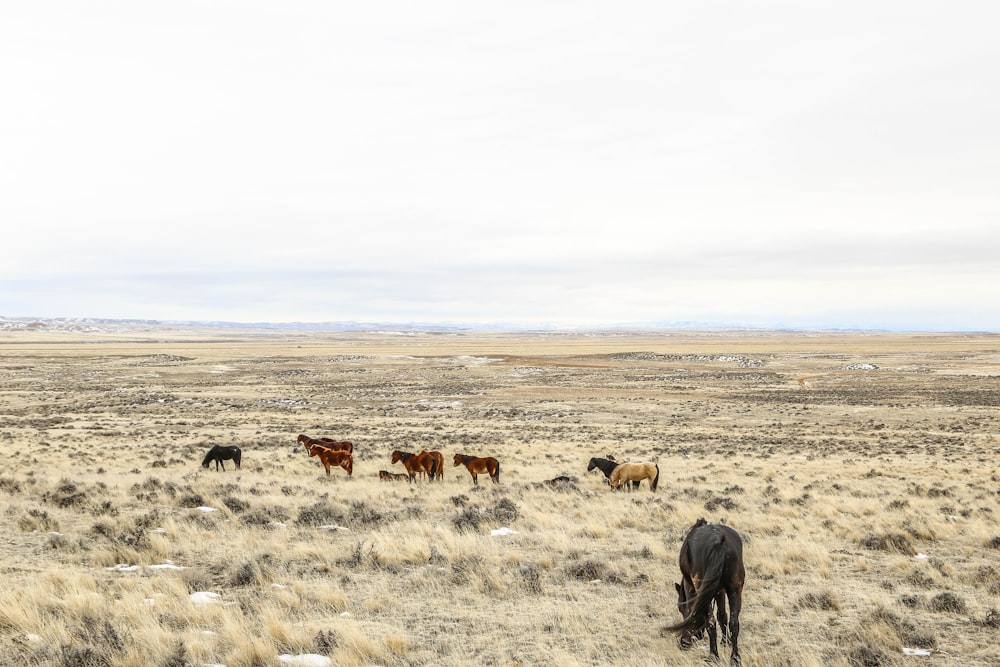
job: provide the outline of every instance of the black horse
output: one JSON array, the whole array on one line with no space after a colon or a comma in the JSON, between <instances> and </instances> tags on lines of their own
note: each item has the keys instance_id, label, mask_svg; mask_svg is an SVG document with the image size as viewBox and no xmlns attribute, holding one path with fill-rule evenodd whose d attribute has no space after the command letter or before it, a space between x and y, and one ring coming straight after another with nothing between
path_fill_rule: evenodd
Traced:
<instances>
[{"instance_id":1,"label":"black horse","mask_svg":"<svg viewBox=\"0 0 1000 667\"><path fill-rule=\"evenodd\" d=\"M216 470L218 471L221 464L223 472L225 469L224 460L234 460L237 469L240 469L241 457L241 449L237 446L228 446L214 445L208 452L202 462L202 467L207 469L212 461L214 460L216 464Z\"/></svg>"},{"instance_id":2,"label":"black horse","mask_svg":"<svg viewBox=\"0 0 1000 667\"><path fill-rule=\"evenodd\" d=\"M587 469L588 473L596 468L601 470L607 480L610 484L611 472L620 464L613 458L602 458L594 457L590 459ZM632 482L634 489L638 489L641 480L637 480Z\"/></svg>"},{"instance_id":3,"label":"black horse","mask_svg":"<svg viewBox=\"0 0 1000 667\"><path fill-rule=\"evenodd\" d=\"M717 628L711 614L713 601L716 603L718 621L723 629L723 643L728 639L732 646L731 665L741 665L738 646L739 620L745 576L741 539L738 533L728 526L711 524L700 518L689 531L682 544L679 557L682 582L675 585L678 595L678 610L684 618L680 623L667 627L666 631L681 634L679 642L682 648L690 647L694 639L707 629L709 637L711 654L718 659ZM729 606L728 623L725 607L726 599Z\"/></svg>"}]
</instances>

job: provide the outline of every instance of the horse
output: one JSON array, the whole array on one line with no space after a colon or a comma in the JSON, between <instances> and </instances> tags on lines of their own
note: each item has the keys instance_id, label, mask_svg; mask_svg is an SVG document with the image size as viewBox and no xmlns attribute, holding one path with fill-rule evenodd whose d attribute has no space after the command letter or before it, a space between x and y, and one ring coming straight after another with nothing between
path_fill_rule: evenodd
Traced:
<instances>
[{"instance_id":1,"label":"horse","mask_svg":"<svg viewBox=\"0 0 1000 667\"><path fill-rule=\"evenodd\" d=\"M340 466L347 472L348 476L352 476L353 468L353 455L349 452L341 450L334 450L318 445L311 445L309 448L310 457L318 457L324 466L327 476L330 476L330 471L331 467Z\"/></svg>"},{"instance_id":2,"label":"horse","mask_svg":"<svg viewBox=\"0 0 1000 667\"><path fill-rule=\"evenodd\" d=\"M353 443L346 441L337 441L330 438L313 438L304 434L300 434L297 438L298 442L303 444L307 451L313 445L317 445L325 447L329 449L347 451L353 453Z\"/></svg>"},{"instance_id":3,"label":"horse","mask_svg":"<svg viewBox=\"0 0 1000 667\"><path fill-rule=\"evenodd\" d=\"M454 467L464 465L468 470L472 476L475 485L478 485L478 474L488 474L494 483L499 483L500 465L497 459L493 457L478 457L457 453L454 457Z\"/></svg>"},{"instance_id":4,"label":"horse","mask_svg":"<svg viewBox=\"0 0 1000 667\"><path fill-rule=\"evenodd\" d=\"M383 470L379 470L379 477L381 481L403 481L401 480L411 481L408 474L400 473L393 473L389 471Z\"/></svg>"},{"instance_id":5,"label":"horse","mask_svg":"<svg viewBox=\"0 0 1000 667\"><path fill-rule=\"evenodd\" d=\"M659 477L659 469L657 464L651 463L621 463L614 468L610 476L609 481L610 486L614 489L620 489L631 481L635 490L639 487L639 483L644 479L649 480L650 491L656 491Z\"/></svg>"},{"instance_id":6,"label":"horse","mask_svg":"<svg viewBox=\"0 0 1000 667\"><path fill-rule=\"evenodd\" d=\"M597 468L605 475L606 481L609 485L613 471L619 464L610 453L607 458L602 458L594 457L590 459L587 470L589 472ZM633 480L633 488L638 489L640 480Z\"/></svg>"},{"instance_id":7,"label":"horse","mask_svg":"<svg viewBox=\"0 0 1000 667\"><path fill-rule=\"evenodd\" d=\"M216 464L216 470L218 471L221 464L222 470L225 471L224 460L233 460L237 469L240 469L241 459L241 449L237 446L228 446L214 445L207 453L202 462L202 467L209 468L210 463L214 460Z\"/></svg>"},{"instance_id":8,"label":"horse","mask_svg":"<svg viewBox=\"0 0 1000 667\"><path fill-rule=\"evenodd\" d=\"M331 438L322 437L324 438L320 438L322 445L335 450L347 451L353 454L353 443L349 441L338 441Z\"/></svg>"},{"instance_id":9,"label":"horse","mask_svg":"<svg viewBox=\"0 0 1000 667\"><path fill-rule=\"evenodd\" d=\"M423 473L428 473L433 477L435 473L435 461L433 457L423 456L409 452L405 452L398 450L394 450L390 462L394 464L401 461L411 480L414 481L417 475Z\"/></svg>"},{"instance_id":10,"label":"horse","mask_svg":"<svg viewBox=\"0 0 1000 667\"><path fill-rule=\"evenodd\" d=\"M731 644L731 665L741 665L738 646L739 620L745 576L741 537L729 526L709 524L702 518L697 521L688 532L682 544L679 557L679 564L683 582L675 584L678 596L678 610L684 618L680 623L666 627L666 631L679 634L680 648L689 648L704 629L708 631L711 654L718 660L717 631L715 621L711 616L712 604L716 602L718 622L723 627L723 643L728 639ZM725 606L728 599L729 613L728 623Z\"/></svg>"},{"instance_id":11,"label":"horse","mask_svg":"<svg viewBox=\"0 0 1000 667\"><path fill-rule=\"evenodd\" d=\"M428 471L430 481L438 480L443 482L444 457L440 451L429 451L423 450L417 455Z\"/></svg>"}]
</instances>

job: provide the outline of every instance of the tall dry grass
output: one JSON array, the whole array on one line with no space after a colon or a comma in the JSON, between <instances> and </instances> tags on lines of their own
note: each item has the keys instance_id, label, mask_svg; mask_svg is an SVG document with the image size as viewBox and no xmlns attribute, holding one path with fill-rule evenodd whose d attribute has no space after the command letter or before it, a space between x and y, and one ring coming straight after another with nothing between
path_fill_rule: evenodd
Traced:
<instances>
[{"instance_id":1,"label":"tall dry grass","mask_svg":"<svg viewBox=\"0 0 1000 667\"><path fill-rule=\"evenodd\" d=\"M544 350L515 340L418 343L430 350L372 349L370 341L322 343L260 343L122 344L106 351L82 344L59 351L0 345L0 435L6 455L0 466L0 514L6 535L0 596L0 665L273 665L280 655L322 654L338 665L702 665L705 646L684 652L662 628L679 619L674 599L678 550L686 528L700 517L733 525L744 536L747 577L741 640L744 665L911 665L902 648L926 648L937 665L988 665L1000 663L1000 535L994 441L998 424L984 392L995 392L996 354L976 348L931 357L904 344L871 348L871 341L813 343L710 338L704 346L765 358L764 371L697 355L674 340L615 340L627 352L659 346L661 358L546 342ZM449 465L442 484L380 482L393 448L498 455L504 483L474 486L467 472ZM585 463L608 452L661 465L660 490L612 493ZM359 452L353 479L338 469L329 478L294 440L299 431L350 436ZM207 446L220 442L244 447L243 469L216 473L197 466ZM845 360L888 355L919 370L880 376L844 373ZM563 473L574 479L555 488L542 482ZM809 375L808 390L794 379ZM190 596L214 593L207 603Z\"/></svg>"}]
</instances>

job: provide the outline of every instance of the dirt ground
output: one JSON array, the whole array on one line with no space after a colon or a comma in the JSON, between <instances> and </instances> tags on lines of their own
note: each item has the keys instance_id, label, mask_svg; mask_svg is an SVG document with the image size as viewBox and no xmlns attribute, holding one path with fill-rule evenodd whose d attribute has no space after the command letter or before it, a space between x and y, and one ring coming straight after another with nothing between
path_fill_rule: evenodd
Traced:
<instances>
[{"instance_id":1,"label":"dirt ground","mask_svg":"<svg viewBox=\"0 0 1000 667\"><path fill-rule=\"evenodd\" d=\"M129 333L0 332L0 514L7 539L0 542L0 664L278 664L278 655L327 654L335 664L456 665L694 665L705 659L705 646L682 652L664 626L679 620L674 589L678 548L687 528L699 517L731 525L745 537L747 577L740 643L744 665L1000 665L1000 479L997 474L1000 395L1000 335L721 332L717 331L483 333L465 331L340 333L163 329ZM586 463L611 453L619 460L655 462L661 474L656 491L612 492ZM443 483L380 482L378 471L403 472L392 451L441 450L447 462ZM353 441L354 474L324 470L295 440L298 434ZM496 456L502 464L499 486L450 465L455 453ZM203 469L200 460L214 444L241 446L242 468ZM229 602L206 610L186 596L206 590ZM556 488L541 483L563 474L572 480Z\"/></svg>"}]
</instances>

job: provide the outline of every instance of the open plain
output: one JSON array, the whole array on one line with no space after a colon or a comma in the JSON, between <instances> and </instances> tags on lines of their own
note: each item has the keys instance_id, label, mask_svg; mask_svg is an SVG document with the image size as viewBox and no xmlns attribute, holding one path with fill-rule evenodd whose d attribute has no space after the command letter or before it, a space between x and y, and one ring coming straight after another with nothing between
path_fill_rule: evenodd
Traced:
<instances>
[{"instance_id":1,"label":"open plain","mask_svg":"<svg viewBox=\"0 0 1000 667\"><path fill-rule=\"evenodd\" d=\"M704 642L684 652L663 628L681 619L676 607L677 555L686 530L700 517L730 525L744 537L747 573L740 642L744 666L922 665L975 667L1000 664L1000 335L720 332L483 333L467 331L334 333L154 329L131 332L0 332L0 665L274 665L326 655L335 665L699 665L708 657ZM586 463L607 455L659 465L659 488L613 492ZM447 462L442 482L380 481L379 471L403 472L389 457L396 451L441 450ZM354 473L324 469L296 440L298 434L353 441ZM499 485L451 465L455 453L497 457L501 465ZM202 468L202 457L215 444L241 447L242 467Z\"/></svg>"}]
</instances>

